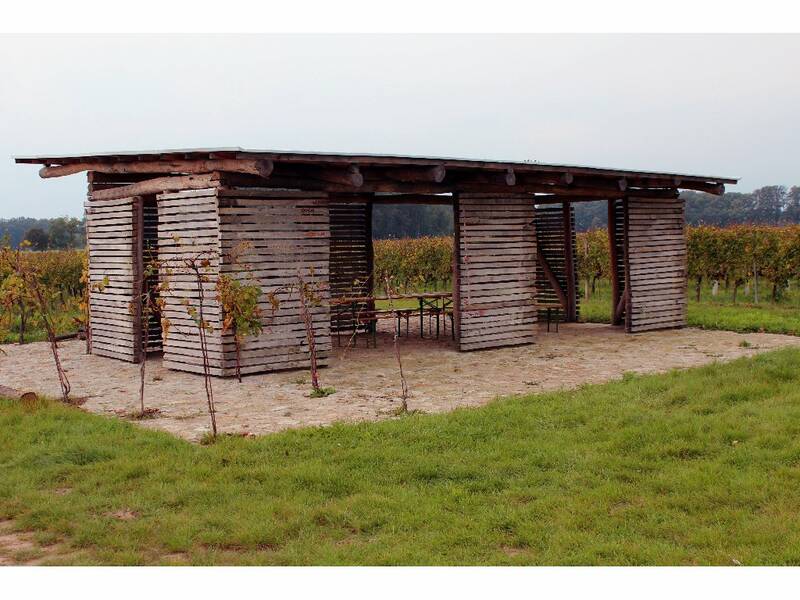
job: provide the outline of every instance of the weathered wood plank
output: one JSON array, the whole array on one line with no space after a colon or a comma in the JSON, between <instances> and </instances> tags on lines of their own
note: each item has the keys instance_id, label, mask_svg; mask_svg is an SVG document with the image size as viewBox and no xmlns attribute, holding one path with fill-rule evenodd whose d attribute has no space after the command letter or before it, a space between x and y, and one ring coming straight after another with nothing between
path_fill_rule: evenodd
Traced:
<instances>
[{"instance_id":1,"label":"weathered wood plank","mask_svg":"<svg viewBox=\"0 0 800 600\"><path fill-rule=\"evenodd\" d=\"M628 202L628 247L630 306L629 322L631 332L648 331L685 325L687 304L686 293L686 246L683 201L677 200L668 204L630 198Z\"/></svg>"}]
</instances>

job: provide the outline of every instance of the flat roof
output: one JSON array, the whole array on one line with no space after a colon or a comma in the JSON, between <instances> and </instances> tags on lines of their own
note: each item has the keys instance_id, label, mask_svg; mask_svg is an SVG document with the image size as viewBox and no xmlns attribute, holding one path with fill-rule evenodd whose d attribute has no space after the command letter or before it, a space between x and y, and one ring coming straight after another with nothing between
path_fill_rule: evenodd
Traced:
<instances>
[{"instance_id":1,"label":"flat roof","mask_svg":"<svg viewBox=\"0 0 800 600\"><path fill-rule=\"evenodd\" d=\"M395 166L443 166L457 169L494 171L513 169L518 172L546 172L607 177L635 177L659 179L679 179L683 181L705 182L717 184L738 183L738 178L722 176L679 173L668 171L635 170L581 165L544 163L531 160L506 160L384 154L320 152L249 149L238 147L202 148L126 151L58 155L30 155L13 157L16 163L25 164L61 165L90 161L107 162L126 162L144 160L207 160L217 158L235 158L268 159L285 163L327 165Z\"/></svg>"}]
</instances>

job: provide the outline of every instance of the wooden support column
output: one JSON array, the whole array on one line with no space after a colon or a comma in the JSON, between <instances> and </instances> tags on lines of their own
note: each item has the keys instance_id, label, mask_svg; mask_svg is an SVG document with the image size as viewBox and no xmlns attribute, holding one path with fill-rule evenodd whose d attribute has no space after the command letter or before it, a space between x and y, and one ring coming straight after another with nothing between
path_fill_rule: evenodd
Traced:
<instances>
[{"instance_id":1,"label":"wooden support column","mask_svg":"<svg viewBox=\"0 0 800 600\"><path fill-rule=\"evenodd\" d=\"M456 283L458 308L459 350L465 351L512 346L534 342L536 334L536 232L532 224L535 218L535 208L531 199L478 194L460 194L458 198L458 213L455 225L458 232L458 270Z\"/></svg>"},{"instance_id":2,"label":"wooden support column","mask_svg":"<svg viewBox=\"0 0 800 600\"><path fill-rule=\"evenodd\" d=\"M370 296L375 296L374 265L373 221L373 203L370 201L366 203L364 221L365 219L366 265L367 276L366 291ZM375 311L375 300L370 301L370 310Z\"/></svg>"},{"instance_id":3,"label":"wooden support column","mask_svg":"<svg viewBox=\"0 0 800 600\"><path fill-rule=\"evenodd\" d=\"M569 201L562 204L563 210L564 244L565 276L566 278L566 296L567 302L565 320L568 322L575 322L577 318L576 289L576 275L574 258L573 237L573 226L571 216L571 205Z\"/></svg>"},{"instance_id":4,"label":"wooden support column","mask_svg":"<svg viewBox=\"0 0 800 600\"><path fill-rule=\"evenodd\" d=\"M377 284L378 291L383 290L383 282L374 282L374 260L372 234L372 204L370 195L333 195L330 199L329 208L330 226L329 283L331 298L370 296ZM352 331L354 316L347 316L337 309L331 313L331 327L334 333L341 331ZM374 309L374 301L367 300L357 305L356 312Z\"/></svg>"},{"instance_id":5,"label":"wooden support column","mask_svg":"<svg viewBox=\"0 0 800 600\"><path fill-rule=\"evenodd\" d=\"M621 301L624 305L625 317L625 329L629 334L632 330L632 314L631 291L632 281L630 255L630 223L629 200L624 198L621 202L621 209L623 213L623 235L624 239L622 241L624 269L624 289Z\"/></svg>"},{"instance_id":6,"label":"wooden support column","mask_svg":"<svg viewBox=\"0 0 800 600\"><path fill-rule=\"evenodd\" d=\"M626 324L629 331L636 332L686 326L687 284L686 269L687 251L685 233L684 204L682 200L657 201L632 197L627 199L626 214L626 259Z\"/></svg>"},{"instance_id":7,"label":"wooden support column","mask_svg":"<svg viewBox=\"0 0 800 600\"><path fill-rule=\"evenodd\" d=\"M608 202L608 232L612 296L611 305L612 325L621 325L621 320L620 315L617 310L620 302L620 290L617 266L619 258L617 250L618 244L616 229L617 216L615 206L615 200L611 199Z\"/></svg>"},{"instance_id":8,"label":"wooden support column","mask_svg":"<svg viewBox=\"0 0 800 600\"><path fill-rule=\"evenodd\" d=\"M136 284L139 260L138 238L140 227L137 211L141 199L134 197L100 203L89 200L85 203L89 262L89 285L104 283L101 288L91 291L89 299L91 351L95 355L119 359L129 362L136 362L138 349L136 330L139 323L135 315L130 312L131 303L135 302L137 295Z\"/></svg>"},{"instance_id":9,"label":"wooden support column","mask_svg":"<svg viewBox=\"0 0 800 600\"><path fill-rule=\"evenodd\" d=\"M460 246L459 201L458 194L453 194L453 211L454 233L454 240L452 269L453 317L453 325L456 344L459 344L461 336L460 268L462 260Z\"/></svg>"},{"instance_id":10,"label":"wooden support column","mask_svg":"<svg viewBox=\"0 0 800 600\"><path fill-rule=\"evenodd\" d=\"M142 298L144 291L144 212L143 208L144 200L141 196L136 196L133 200L134 240L133 288L134 292L133 307L134 322L133 326L134 336L133 347L134 362L138 363L146 359L146 353L142 353L142 337L147 334L143 331L142 322L143 311Z\"/></svg>"}]
</instances>

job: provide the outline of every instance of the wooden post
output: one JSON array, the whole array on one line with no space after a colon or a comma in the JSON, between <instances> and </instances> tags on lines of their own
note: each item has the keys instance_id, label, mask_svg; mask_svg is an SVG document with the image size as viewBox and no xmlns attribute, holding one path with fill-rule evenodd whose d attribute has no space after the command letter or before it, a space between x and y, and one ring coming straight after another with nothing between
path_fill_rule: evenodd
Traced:
<instances>
[{"instance_id":1,"label":"wooden post","mask_svg":"<svg viewBox=\"0 0 800 600\"><path fill-rule=\"evenodd\" d=\"M573 232L571 214L571 206L570 202L563 202L564 249L566 289L567 302L565 320L569 322L577 321L576 289L574 255L572 234Z\"/></svg>"},{"instance_id":2,"label":"wooden post","mask_svg":"<svg viewBox=\"0 0 800 600\"><path fill-rule=\"evenodd\" d=\"M91 277L87 273L87 280L85 284L87 287L86 299L88 304L86 308L86 321L85 325L86 347L86 353L91 355L92 351L91 318L91 306L92 302L91 293ZM90 246L88 211L84 207L84 224L85 246L87 258L87 262L91 265L90 261L91 257ZM92 172L87 172L87 194L86 201L90 198L93 187Z\"/></svg>"},{"instance_id":3,"label":"wooden post","mask_svg":"<svg viewBox=\"0 0 800 600\"><path fill-rule=\"evenodd\" d=\"M623 199L621 205L624 217L623 238L624 281L625 281L622 301L625 307L625 330L630 333L632 328L632 294L631 285L630 262L629 231L630 224L629 221L629 204L627 199Z\"/></svg>"},{"instance_id":4,"label":"wooden post","mask_svg":"<svg viewBox=\"0 0 800 600\"><path fill-rule=\"evenodd\" d=\"M460 343L461 333L461 313L460 290L460 266L461 262L460 237L459 199L457 194L453 194L453 211L454 233L453 243L454 243L452 270L453 315L453 325L455 341L457 345Z\"/></svg>"},{"instance_id":5,"label":"wooden post","mask_svg":"<svg viewBox=\"0 0 800 600\"><path fill-rule=\"evenodd\" d=\"M143 316L142 297L144 290L144 222L143 213L144 197L138 196L133 199L132 209L133 213L134 229L133 234L134 240L133 264L134 314L134 362L138 363L146 359L146 353L142 353L143 337L148 334L143 330L142 318Z\"/></svg>"},{"instance_id":6,"label":"wooden post","mask_svg":"<svg viewBox=\"0 0 800 600\"><path fill-rule=\"evenodd\" d=\"M373 204L371 200L368 200L365 207L365 239L366 261L366 269L367 273L366 290L367 295L374 296L374 250L372 226L373 216ZM369 301L369 311L375 312L375 300Z\"/></svg>"},{"instance_id":7,"label":"wooden post","mask_svg":"<svg viewBox=\"0 0 800 600\"><path fill-rule=\"evenodd\" d=\"M618 271L618 263L619 259L617 250L618 246L618 242L616 232L616 208L614 199L608 199L608 232L612 297L611 303L612 325L620 325L620 315L617 311L620 301L620 289Z\"/></svg>"}]
</instances>

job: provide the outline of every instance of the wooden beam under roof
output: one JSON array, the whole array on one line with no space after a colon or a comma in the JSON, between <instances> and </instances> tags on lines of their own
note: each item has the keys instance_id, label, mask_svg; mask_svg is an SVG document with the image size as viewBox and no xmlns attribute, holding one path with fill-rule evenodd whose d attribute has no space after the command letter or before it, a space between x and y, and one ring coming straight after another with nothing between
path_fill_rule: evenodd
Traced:
<instances>
[{"instance_id":1,"label":"wooden beam under roof","mask_svg":"<svg viewBox=\"0 0 800 600\"><path fill-rule=\"evenodd\" d=\"M293 187L300 189L311 189L333 185L348 188L360 188L364 183L364 177L358 165L349 165L342 167L322 167L315 165L289 165L278 163L272 175L276 181L293 182Z\"/></svg>"},{"instance_id":2,"label":"wooden beam under roof","mask_svg":"<svg viewBox=\"0 0 800 600\"><path fill-rule=\"evenodd\" d=\"M431 167L413 167L378 169L372 168L369 172L373 179L387 178L393 181L408 182L421 182L442 183L446 176L447 172L445 167L441 165L436 165Z\"/></svg>"},{"instance_id":3,"label":"wooden beam under roof","mask_svg":"<svg viewBox=\"0 0 800 600\"><path fill-rule=\"evenodd\" d=\"M188 160L180 159L170 159L170 160L109 163L105 162L81 162L57 166L46 166L39 170L40 177L45 178L60 177L87 171L110 174L196 174L223 171L253 175L263 178L268 178L273 171L274 163L268 159L261 160L251 159Z\"/></svg>"},{"instance_id":4,"label":"wooden beam under roof","mask_svg":"<svg viewBox=\"0 0 800 600\"><path fill-rule=\"evenodd\" d=\"M142 195L156 194L165 192L211 188L219 186L221 177L219 172L203 174L178 176L168 176L151 179L127 185L98 190L92 190L90 195L92 200L100 201L114 200Z\"/></svg>"},{"instance_id":5,"label":"wooden beam under roof","mask_svg":"<svg viewBox=\"0 0 800 600\"><path fill-rule=\"evenodd\" d=\"M325 182L319 179L312 179L308 175L297 172L298 177L285 177L287 170L279 165L272 176L266 181L248 175L226 174L226 179L232 185L342 193L358 192L371 193L426 194L461 193L482 193L495 194L500 197L510 194L544 194L592 199L620 198L629 195L654 198L673 198L679 196L676 189L655 189L629 188L624 191L620 190L618 185L608 186L604 189L562 185L532 184L510 186L500 183L484 183L480 181L459 180L451 181L447 178L442 184L430 183L414 183L367 179L361 186L345 185Z\"/></svg>"},{"instance_id":6,"label":"wooden beam under roof","mask_svg":"<svg viewBox=\"0 0 800 600\"><path fill-rule=\"evenodd\" d=\"M560 165L526 161L504 161L412 156L302 152L265 150L249 150L235 148L219 148L105 153L68 156L23 156L14 158L17 163L61 165L85 161L113 162L143 160L159 160L180 155L186 159L203 160L235 158L278 161L289 164L315 164L319 166L338 166L357 165L361 167L376 166L394 166L398 167L442 165L446 168L474 170L504 170L512 167L517 173L540 173L582 175L593 175L616 178L622 177L648 179L679 178L682 183L693 182L716 184L737 183L736 178L603 168L577 165Z\"/></svg>"}]
</instances>

